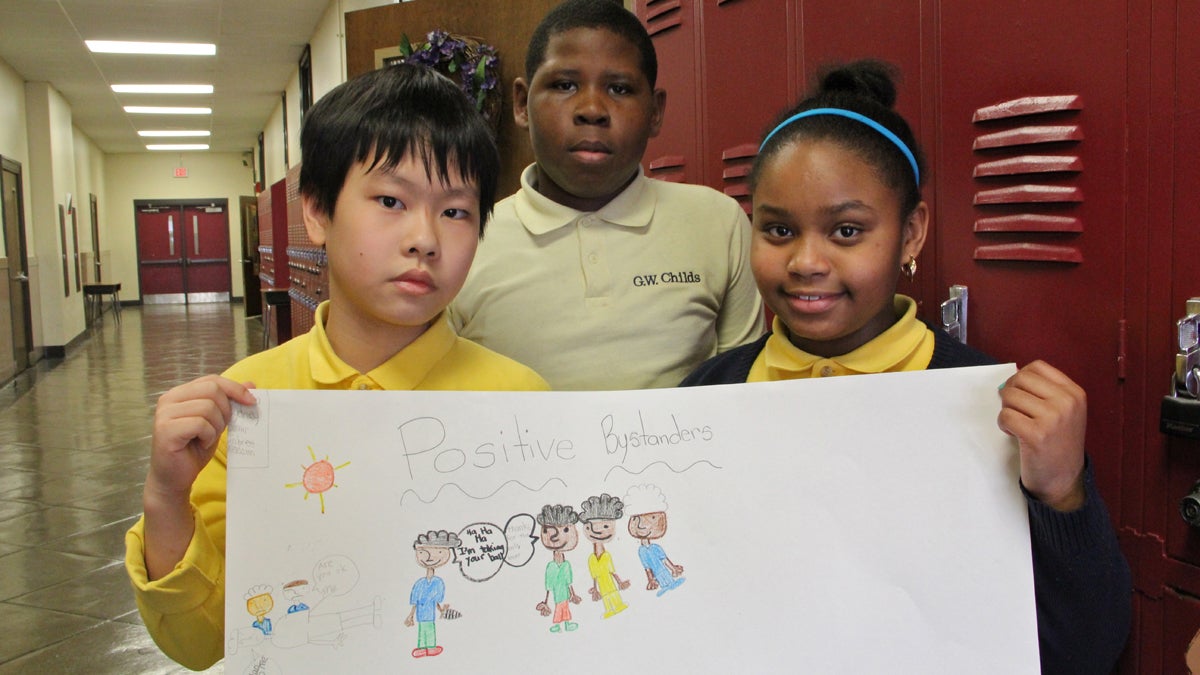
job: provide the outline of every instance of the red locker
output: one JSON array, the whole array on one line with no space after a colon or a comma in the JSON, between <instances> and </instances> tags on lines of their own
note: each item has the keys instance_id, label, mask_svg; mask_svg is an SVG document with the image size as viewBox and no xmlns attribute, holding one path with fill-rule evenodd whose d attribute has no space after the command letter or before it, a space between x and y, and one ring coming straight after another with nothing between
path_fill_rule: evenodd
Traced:
<instances>
[{"instance_id":1,"label":"red locker","mask_svg":"<svg viewBox=\"0 0 1200 675\"><path fill-rule=\"evenodd\" d=\"M699 0L635 0L636 10L654 41L659 62L656 86L668 91L664 120L660 134L649 141L643 164L648 175L666 181L696 183L705 183L701 163L701 133L703 112L699 98L699 73L701 52L699 46Z\"/></svg>"},{"instance_id":2,"label":"red locker","mask_svg":"<svg viewBox=\"0 0 1200 675\"><path fill-rule=\"evenodd\" d=\"M1200 296L1200 227L1196 227L1193 201L1200 191L1200 80L1193 71L1200 60L1200 6L1193 2L1132 0L1080 4L1009 0L703 0L702 4L637 1L634 6L653 33L669 99L666 127L647 153L647 164L682 157L682 179L737 193L765 123L807 89L809 76L825 62L870 57L891 61L902 69L898 105L925 148L930 169L924 191L934 217L916 283L900 287L920 301L923 317L938 321L938 306L955 283L969 287L968 341L986 352L1022 364L1041 357L1068 372L1089 394L1088 450L1135 576L1134 631L1119 672L1184 672L1183 651L1200 624L1200 532L1180 518L1180 501L1200 479L1200 441L1161 434L1158 412L1175 367L1176 323L1188 298ZM682 17L668 30L652 28L674 13Z\"/></svg>"}]
</instances>

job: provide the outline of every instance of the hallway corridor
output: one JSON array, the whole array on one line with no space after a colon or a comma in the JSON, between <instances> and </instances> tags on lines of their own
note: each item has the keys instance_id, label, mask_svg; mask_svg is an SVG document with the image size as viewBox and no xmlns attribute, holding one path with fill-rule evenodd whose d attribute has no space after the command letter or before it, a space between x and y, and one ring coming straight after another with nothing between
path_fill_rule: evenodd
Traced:
<instances>
[{"instance_id":1,"label":"hallway corridor","mask_svg":"<svg viewBox=\"0 0 1200 675\"><path fill-rule=\"evenodd\" d=\"M220 371L260 347L261 325L257 318L245 319L242 304L132 306L124 308L119 324L109 311L58 361L41 361L0 390L0 673L190 673L161 654L141 625L123 567L124 533L140 515L154 405L161 392L202 374ZM221 663L206 672L224 673Z\"/></svg>"}]
</instances>

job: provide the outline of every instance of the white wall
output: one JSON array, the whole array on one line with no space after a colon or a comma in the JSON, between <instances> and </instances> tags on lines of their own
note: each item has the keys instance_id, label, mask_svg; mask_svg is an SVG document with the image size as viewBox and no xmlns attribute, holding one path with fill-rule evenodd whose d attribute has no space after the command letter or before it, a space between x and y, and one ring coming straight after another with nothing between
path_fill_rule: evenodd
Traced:
<instances>
[{"instance_id":1,"label":"white wall","mask_svg":"<svg viewBox=\"0 0 1200 675\"><path fill-rule=\"evenodd\" d=\"M188 153L166 152L162 153L107 154L104 159L106 190L99 206L101 222L107 225L107 231L102 233L102 248L112 250L112 261L105 271L106 281L122 283L122 299L138 299L141 293L138 280L134 200L173 200L226 199L228 208L233 297L243 297L242 253L240 241L241 221L239 197L254 195L252 167L243 164L243 153L192 152ZM174 178L174 171L179 166L186 167L187 178Z\"/></svg>"}]
</instances>

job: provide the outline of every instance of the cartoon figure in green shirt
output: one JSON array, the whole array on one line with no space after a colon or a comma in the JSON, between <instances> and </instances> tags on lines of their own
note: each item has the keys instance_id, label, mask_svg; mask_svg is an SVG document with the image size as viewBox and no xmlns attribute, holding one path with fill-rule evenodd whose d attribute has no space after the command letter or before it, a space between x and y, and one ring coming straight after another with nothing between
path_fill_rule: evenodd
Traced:
<instances>
[{"instance_id":1,"label":"cartoon figure in green shirt","mask_svg":"<svg viewBox=\"0 0 1200 675\"><path fill-rule=\"evenodd\" d=\"M574 549L578 543L578 533L576 527L579 518L573 508L567 505L545 505L536 519L541 528L540 540L543 546L553 553L553 559L547 565L545 575L546 596L535 608L544 616L553 616L550 632L575 631L579 625L571 620L570 603L578 604L582 601L572 588L573 578L571 564L565 560L565 552ZM554 605L552 610L549 602L553 596Z\"/></svg>"},{"instance_id":2,"label":"cartoon figure in green shirt","mask_svg":"<svg viewBox=\"0 0 1200 675\"><path fill-rule=\"evenodd\" d=\"M606 543L614 538L617 532L616 523L623 515L624 506L622 500L607 494L590 497L581 504L580 519L583 523L584 534L593 544L593 552L588 559L588 567L593 583L590 593L593 601L603 601L605 609L603 616L606 619L628 608L621 597L619 591L629 588L630 580L622 579L616 574L611 553L606 550Z\"/></svg>"}]
</instances>

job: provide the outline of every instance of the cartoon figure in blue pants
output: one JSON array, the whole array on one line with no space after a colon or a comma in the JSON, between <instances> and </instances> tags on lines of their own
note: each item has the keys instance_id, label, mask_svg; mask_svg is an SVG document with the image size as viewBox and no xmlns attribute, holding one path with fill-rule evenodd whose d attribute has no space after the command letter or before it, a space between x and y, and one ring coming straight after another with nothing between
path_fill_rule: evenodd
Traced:
<instances>
[{"instance_id":1,"label":"cartoon figure in blue pants","mask_svg":"<svg viewBox=\"0 0 1200 675\"><path fill-rule=\"evenodd\" d=\"M659 487L650 484L632 486L623 500L630 515L628 525L628 532L641 542L638 553L647 576L647 590L657 590L657 597L680 586L685 580L682 576L684 568L670 560L661 546L653 541L663 537L667 529L667 502Z\"/></svg>"}]
</instances>

